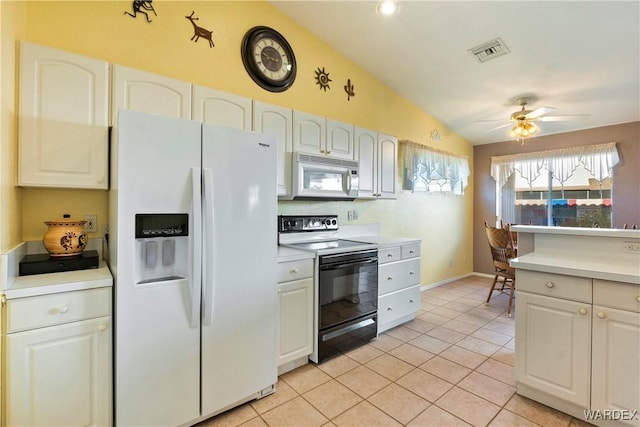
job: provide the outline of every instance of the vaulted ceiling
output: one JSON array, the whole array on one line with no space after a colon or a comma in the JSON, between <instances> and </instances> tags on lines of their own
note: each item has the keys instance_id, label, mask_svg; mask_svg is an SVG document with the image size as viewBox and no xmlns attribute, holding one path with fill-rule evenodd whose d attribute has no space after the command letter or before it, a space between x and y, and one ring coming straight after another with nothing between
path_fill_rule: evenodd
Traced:
<instances>
[{"instance_id":1,"label":"vaulted ceiling","mask_svg":"<svg viewBox=\"0 0 640 427\"><path fill-rule=\"evenodd\" d=\"M518 98L529 97L528 109L546 106L555 108L548 116L589 115L574 120L539 122L540 136L640 120L640 1L397 1L400 8L396 15L388 17L377 14L375 1L276 1L273 5L400 94L414 103L473 144L483 144L508 140L509 126L491 130L507 123L512 112L519 111ZM509 52L482 63L469 50L497 38L503 41Z\"/></svg>"}]
</instances>

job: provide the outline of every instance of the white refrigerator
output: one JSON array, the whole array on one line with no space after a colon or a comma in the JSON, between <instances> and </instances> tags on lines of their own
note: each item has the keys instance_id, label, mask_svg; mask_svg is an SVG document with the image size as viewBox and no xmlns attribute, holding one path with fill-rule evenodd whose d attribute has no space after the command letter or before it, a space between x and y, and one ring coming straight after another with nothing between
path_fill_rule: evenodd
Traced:
<instances>
[{"instance_id":1,"label":"white refrigerator","mask_svg":"<svg viewBox=\"0 0 640 427\"><path fill-rule=\"evenodd\" d=\"M277 380L277 242L276 147L274 141L262 134L120 109L117 123L112 132L109 237L109 264L115 280L114 305L114 406L115 424L119 426L167 426L188 425L273 391Z\"/></svg>"}]
</instances>

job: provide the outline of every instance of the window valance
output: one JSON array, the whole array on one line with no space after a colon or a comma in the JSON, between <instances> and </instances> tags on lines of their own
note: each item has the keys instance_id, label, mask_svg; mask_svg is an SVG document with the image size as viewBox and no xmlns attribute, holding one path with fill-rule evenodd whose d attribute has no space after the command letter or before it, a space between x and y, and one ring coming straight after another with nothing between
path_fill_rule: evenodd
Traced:
<instances>
[{"instance_id":1,"label":"window valance","mask_svg":"<svg viewBox=\"0 0 640 427\"><path fill-rule=\"evenodd\" d=\"M450 192L457 195L462 195L467 186L470 173L469 163L467 157L456 156L452 154L409 141L400 141L403 145L403 166L404 170L403 189L414 191L431 191L434 187L443 192Z\"/></svg>"},{"instance_id":2,"label":"window valance","mask_svg":"<svg viewBox=\"0 0 640 427\"><path fill-rule=\"evenodd\" d=\"M571 176L578 166L583 165L586 170L600 183L610 176L612 169L619 161L619 157L615 142L593 145L512 155L491 157L491 175L502 187L516 170L531 187L533 181L540 176L541 169L544 168L552 173L553 177L563 185Z\"/></svg>"}]
</instances>

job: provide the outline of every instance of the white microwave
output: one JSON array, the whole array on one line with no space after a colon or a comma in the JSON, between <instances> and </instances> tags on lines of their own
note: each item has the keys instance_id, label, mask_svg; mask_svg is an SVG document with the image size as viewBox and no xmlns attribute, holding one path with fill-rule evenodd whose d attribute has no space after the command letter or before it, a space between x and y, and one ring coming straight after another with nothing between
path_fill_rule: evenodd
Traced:
<instances>
[{"instance_id":1,"label":"white microwave","mask_svg":"<svg viewBox=\"0 0 640 427\"><path fill-rule=\"evenodd\" d=\"M342 159L325 156L318 156L294 151L292 158L292 193L293 199L312 199L353 200L358 196L358 161Z\"/></svg>"}]
</instances>

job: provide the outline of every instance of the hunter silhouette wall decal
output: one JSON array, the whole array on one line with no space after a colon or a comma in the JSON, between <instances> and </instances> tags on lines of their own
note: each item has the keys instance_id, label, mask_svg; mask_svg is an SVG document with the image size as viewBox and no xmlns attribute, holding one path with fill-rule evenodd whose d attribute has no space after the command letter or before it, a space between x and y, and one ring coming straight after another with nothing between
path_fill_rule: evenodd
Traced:
<instances>
[{"instance_id":1,"label":"hunter silhouette wall decal","mask_svg":"<svg viewBox=\"0 0 640 427\"><path fill-rule=\"evenodd\" d=\"M134 0L132 3L133 14L127 11L123 13L135 18L136 18L138 13L144 14L148 23L153 21L149 17L148 13L145 11L150 11L157 16L157 14L152 4L152 0Z\"/></svg>"},{"instance_id":2,"label":"hunter silhouette wall decal","mask_svg":"<svg viewBox=\"0 0 640 427\"><path fill-rule=\"evenodd\" d=\"M329 82L333 81L329 78L329 73L325 71L324 66L321 70L318 66L318 68L315 72L316 76L315 78L316 80L316 84L320 85L320 89L325 91L330 88L329 83Z\"/></svg>"},{"instance_id":3,"label":"hunter silhouette wall decal","mask_svg":"<svg viewBox=\"0 0 640 427\"><path fill-rule=\"evenodd\" d=\"M193 17L195 12L193 10L191 15L184 17L190 20L194 28L194 34L190 40L197 42L199 39L201 37L209 41L210 48L215 46L212 40L212 32L196 25L195 21L200 19L196 17Z\"/></svg>"},{"instance_id":4,"label":"hunter silhouette wall decal","mask_svg":"<svg viewBox=\"0 0 640 427\"><path fill-rule=\"evenodd\" d=\"M350 101L350 98L355 96L355 90L354 92L355 87L351 82L349 78L347 81L347 83L344 87L344 89L348 96L348 101Z\"/></svg>"}]
</instances>

